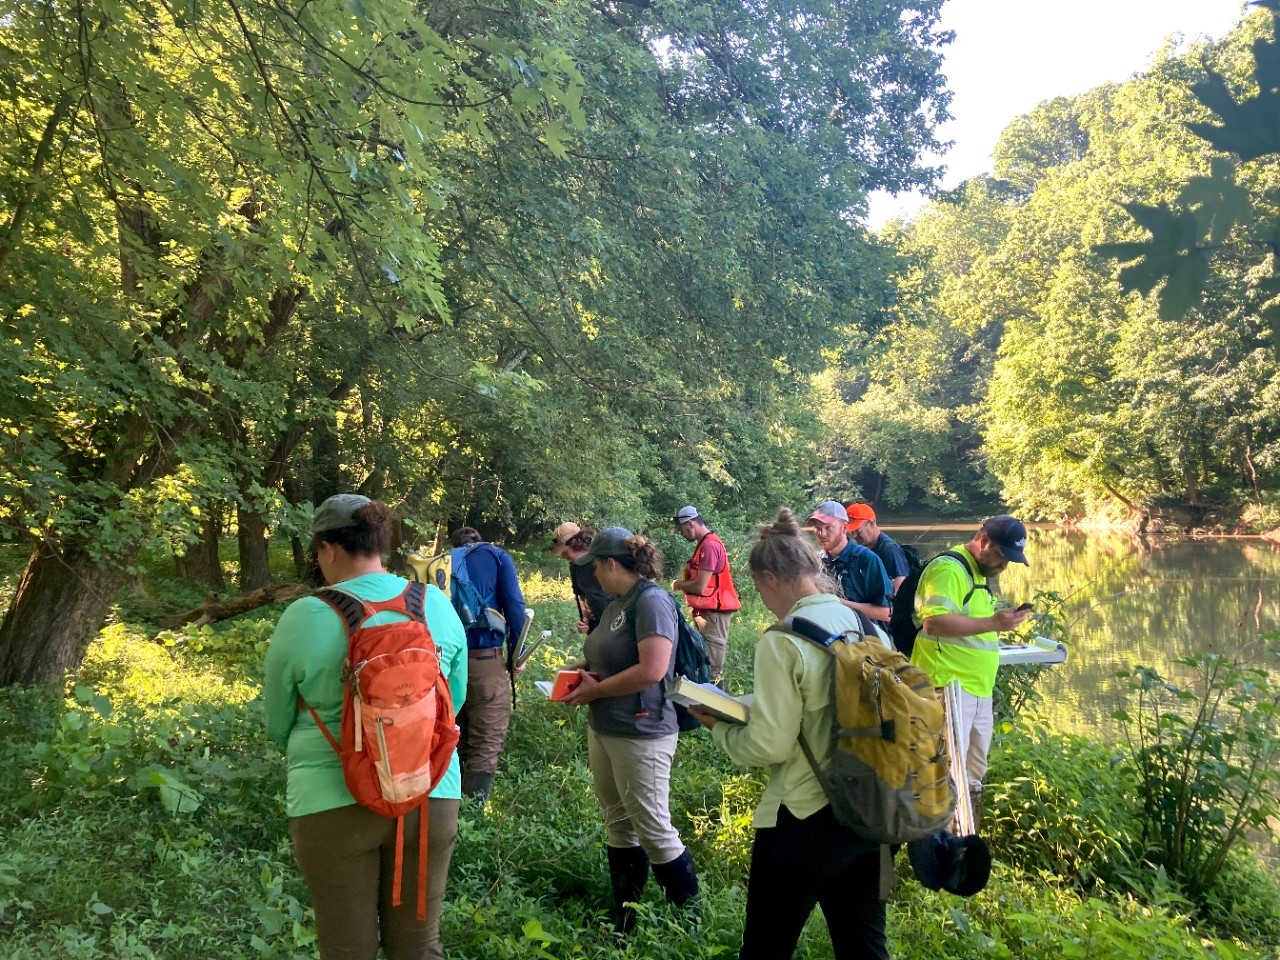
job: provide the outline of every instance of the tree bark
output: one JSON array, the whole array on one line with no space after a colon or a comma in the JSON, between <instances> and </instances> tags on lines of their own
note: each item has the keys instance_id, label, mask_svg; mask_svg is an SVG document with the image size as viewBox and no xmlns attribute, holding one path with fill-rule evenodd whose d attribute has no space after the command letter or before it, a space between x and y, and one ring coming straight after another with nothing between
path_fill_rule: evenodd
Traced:
<instances>
[{"instance_id":1,"label":"tree bark","mask_svg":"<svg viewBox=\"0 0 1280 960\"><path fill-rule=\"evenodd\" d=\"M260 515L241 506L238 509L238 538L240 565L239 576L239 587L243 593L267 587L271 581L268 558L268 544L265 524Z\"/></svg>"},{"instance_id":2,"label":"tree bark","mask_svg":"<svg viewBox=\"0 0 1280 960\"><path fill-rule=\"evenodd\" d=\"M180 578L200 581L219 591L224 591L226 586L219 555L219 532L220 524L217 518L211 516L205 520L202 529L202 537L198 542L188 546L186 554L175 557L177 574Z\"/></svg>"},{"instance_id":3,"label":"tree bark","mask_svg":"<svg viewBox=\"0 0 1280 960\"><path fill-rule=\"evenodd\" d=\"M313 503L317 506L329 497L340 493L341 477L339 442L335 425L331 419L316 426L312 444L312 493Z\"/></svg>"},{"instance_id":4,"label":"tree bark","mask_svg":"<svg viewBox=\"0 0 1280 960\"><path fill-rule=\"evenodd\" d=\"M44 543L37 546L28 562L0 630L0 686L20 685L43 686L56 692L62 689L66 676L77 672L88 646L101 629L117 593L129 581L128 558L118 558L110 563L96 560L80 549L57 553Z\"/></svg>"}]
</instances>

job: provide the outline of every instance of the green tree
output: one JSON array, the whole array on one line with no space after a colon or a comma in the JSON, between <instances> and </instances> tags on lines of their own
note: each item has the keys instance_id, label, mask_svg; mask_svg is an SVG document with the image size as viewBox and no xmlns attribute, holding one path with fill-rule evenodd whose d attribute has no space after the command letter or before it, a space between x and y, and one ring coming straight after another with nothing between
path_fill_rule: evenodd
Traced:
<instances>
[{"instance_id":1,"label":"green tree","mask_svg":"<svg viewBox=\"0 0 1280 960\"><path fill-rule=\"evenodd\" d=\"M141 544L161 534L190 536L202 520L201 500L247 472L236 462L242 447L223 442L229 412L265 432L284 428L287 392L270 361L306 304L327 302L383 331L447 318L438 239L429 228L445 187L433 155L435 139L458 127L482 133L490 113L509 98L550 111L544 135L576 107L575 70L561 52L506 35L447 42L408 3L390 2L353 12L335 4L312 4L298 11L248 0L214 7L7 5L0 14L5 57L0 168L4 210L0 231L0 314L6 332L1 360L13 381L0 406L7 451L0 472L5 532L34 540L34 551L0 631L0 683L53 681L77 666Z\"/></svg>"}]
</instances>

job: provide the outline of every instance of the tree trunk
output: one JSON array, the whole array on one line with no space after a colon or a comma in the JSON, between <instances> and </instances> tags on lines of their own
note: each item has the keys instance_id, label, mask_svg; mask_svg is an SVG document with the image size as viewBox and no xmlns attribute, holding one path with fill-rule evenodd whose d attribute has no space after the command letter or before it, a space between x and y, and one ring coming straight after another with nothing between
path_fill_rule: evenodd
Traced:
<instances>
[{"instance_id":1,"label":"tree trunk","mask_svg":"<svg viewBox=\"0 0 1280 960\"><path fill-rule=\"evenodd\" d=\"M46 544L39 544L29 560L0 629L0 686L20 685L43 686L60 691L67 673L76 674L90 642L102 628L117 593L129 581L129 558L119 558L111 562L96 561L81 550L56 553Z\"/></svg>"},{"instance_id":2,"label":"tree trunk","mask_svg":"<svg viewBox=\"0 0 1280 960\"><path fill-rule=\"evenodd\" d=\"M340 493L341 477L339 443L335 424L330 420L316 428L313 439L312 452L312 490L313 504L317 506L329 497Z\"/></svg>"},{"instance_id":3,"label":"tree trunk","mask_svg":"<svg viewBox=\"0 0 1280 960\"><path fill-rule=\"evenodd\" d=\"M241 506L238 509L238 538L240 563L239 578L239 586L242 594L267 587L271 581L268 558L268 544L265 524L260 515Z\"/></svg>"},{"instance_id":4,"label":"tree trunk","mask_svg":"<svg viewBox=\"0 0 1280 960\"><path fill-rule=\"evenodd\" d=\"M203 523L201 540L188 546L186 554L175 557L178 578L200 581L219 591L224 591L226 586L219 556L219 534L220 523L216 517L209 517Z\"/></svg>"},{"instance_id":5,"label":"tree trunk","mask_svg":"<svg viewBox=\"0 0 1280 960\"><path fill-rule=\"evenodd\" d=\"M194 623L199 626L238 615L276 601L297 598L312 592L313 587L305 583L290 583L263 588L240 596L224 599L213 598L198 606L182 613L161 618L160 625L167 629L172 629L187 623Z\"/></svg>"}]
</instances>

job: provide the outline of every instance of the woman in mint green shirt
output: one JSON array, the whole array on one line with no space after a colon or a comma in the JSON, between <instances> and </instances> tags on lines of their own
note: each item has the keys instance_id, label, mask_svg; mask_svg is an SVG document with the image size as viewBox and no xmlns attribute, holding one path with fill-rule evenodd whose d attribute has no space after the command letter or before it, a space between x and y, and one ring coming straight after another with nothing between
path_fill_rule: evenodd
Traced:
<instances>
[{"instance_id":1,"label":"woman in mint green shirt","mask_svg":"<svg viewBox=\"0 0 1280 960\"><path fill-rule=\"evenodd\" d=\"M402 865L405 888L399 906L391 906L391 871L394 865L396 821L356 804L345 784L339 757L300 700L315 709L330 732L339 731L348 643L345 625L331 606L316 597L305 597L288 606L276 627L266 655L264 690L268 736L287 751L288 770L286 803L295 855L313 899L321 960L376 960L380 943L390 960L435 960L443 956L438 932L445 883L456 835L461 780L456 753L429 801L427 909L425 922L417 921L417 894L410 889L417 877L418 811L406 815ZM389 600L403 592L409 581L384 571L381 557L389 550L391 510L362 496L346 493L329 498L317 508L313 522L313 546L326 583L370 602ZM427 589L424 607L428 628L437 647L456 713L466 696L467 656L464 630L446 595L433 586ZM406 619L389 611L370 619L372 624Z\"/></svg>"},{"instance_id":2,"label":"woman in mint green shirt","mask_svg":"<svg viewBox=\"0 0 1280 960\"><path fill-rule=\"evenodd\" d=\"M790 957L815 903L823 908L836 960L888 960L885 931L885 902L879 898L880 847L839 824L798 742L802 729L820 765L830 767L831 657L815 644L789 633L767 629L757 643L754 668L754 693L747 724L720 723L703 711L693 711L731 758L740 765L769 767L769 780L753 818L755 832L749 876L741 960L779 960ZM773 524L762 525L748 559L748 570L765 605L776 618L802 617L833 633L861 630L857 614L839 601L791 511L783 508Z\"/></svg>"}]
</instances>

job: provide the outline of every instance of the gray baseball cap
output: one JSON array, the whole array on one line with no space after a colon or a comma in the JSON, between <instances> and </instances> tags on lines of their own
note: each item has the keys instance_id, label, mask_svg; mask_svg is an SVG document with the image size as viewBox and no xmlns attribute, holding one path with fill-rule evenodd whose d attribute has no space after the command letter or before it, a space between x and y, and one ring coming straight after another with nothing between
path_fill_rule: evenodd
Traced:
<instances>
[{"instance_id":1,"label":"gray baseball cap","mask_svg":"<svg viewBox=\"0 0 1280 960\"><path fill-rule=\"evenodd\" d=\"M828 500L818 504L811 516L810 519L824 524L835 522L842 524L847 524L849 518L846 508L840 502L833 500Z\"/></svg>"},{"instance_id":2,"label":"gray baseball cap","mask_svg":"<svg viewBox=\"0 0 1280 960\"><path fill-rule=\"evenodd\" d=\"M354 515L359 509L372 502L368 497L356 494L338 494L328 498L317 507L313 515L312 526L313 536L358 525Z\"/></svg>"},{"instance_id":3,"label":"gray baseball cap","mask_svg":"<svg viewBox=\"0 0 1280 960\"><path fill-rule=\"evenodd\" d=\"M588 565L595 559L630 555L630 551L625 542L635 536L628 529L618 526L611 526L603 529L596 534L587 552L573 562L577 565L584 566Z\"/></svg>"}]
</instances>

